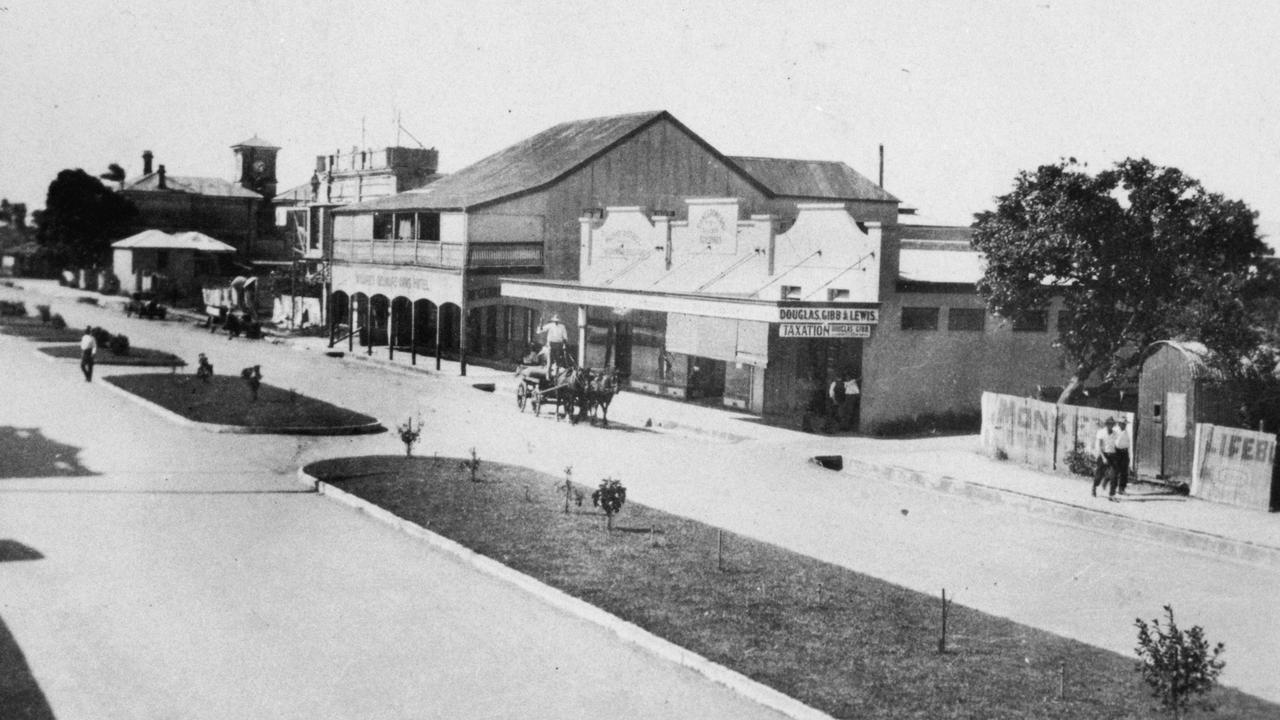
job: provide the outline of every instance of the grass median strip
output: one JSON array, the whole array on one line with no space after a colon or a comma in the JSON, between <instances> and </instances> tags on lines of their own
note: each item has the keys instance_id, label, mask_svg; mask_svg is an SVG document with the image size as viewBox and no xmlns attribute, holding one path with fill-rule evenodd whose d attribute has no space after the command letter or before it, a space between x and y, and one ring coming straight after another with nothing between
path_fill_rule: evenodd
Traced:
<instances>
[{"instance_id":1,"label":"grass median strip","mask_svg":"<svg viewBox=\"0 0 1280 720\"><path fill-rule=\"evenodd\" d=\"M941 600L767 544L722 532L708 525L629 502L615 519L615 531L606 532L604 514L591 507L590 490L526 468L483 462L475 483L460 458L376 456L325 460L306 467L308 473L450 539L836 717L1128 718L1160 718L1129 658L956 605L947 610L947 651L940 654ZM1276 717L1279 707L1224 687L1213 694L1220 718Z\"/></svg>"},{"instance_id":2,"label":"grass median strip","mask_svg":"<svg viewBox=\"0 0 1280 720\"><path fill-rule=\"evenodd\" d=\"M191 374L147 373L106 376L103 380L193 421L213 424L286 429L307 428L311 429L340 428L369 425L377 421L372 417L288 390L261 383L255 401L246 382L239 377L214 375L206 382Z\"/></svg>"},{"instance_id":3,"label":"grass median strip","mask_svg":"<svg viewBox=\"0 0 1280 720\"><path fill-rule=\"evenodd\" d=\"M147 367L164 367L183 366L187 363L177 356L167 352L145 348L131 347L127 354L119 355L101 347L95 356L95 363L101 365L138 366ZM41 352L59 359L79 359L82 353L78 345L60 345L40 348Z\"/></svg>"}]
</instances>

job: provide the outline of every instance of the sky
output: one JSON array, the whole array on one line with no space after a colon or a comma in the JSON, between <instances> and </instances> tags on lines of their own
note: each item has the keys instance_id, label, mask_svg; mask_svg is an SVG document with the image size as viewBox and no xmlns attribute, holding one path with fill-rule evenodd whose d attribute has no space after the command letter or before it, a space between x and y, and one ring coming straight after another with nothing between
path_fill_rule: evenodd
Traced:
<instances>
[{"instance_id":1,"label":"sky","mask_svg":"<svg viewBox=\"0 0 1280 720\"><path fill-rule=\"evenodd\" d=\"M1011 188L1016 173L1073 156L1097 170L1130 156L1178 167L1217 193L1246 202L1259 213L1262 232L1280 237L1280 2L1031 2L685 1L606 0L357 2L0 0L0 65L6 90L0 104L0 197L40 208L49 182L64 168L80 167L98 175L114 161L136 176L146 149L174 175L234 177L231 146L256 134L280 146L278 177L281 190L307 181L319 153L399 144L438 148L442 172L454 171L561 121L664 108L723 153L843 161L876 180L879 145L885 146L885 188L928 217L965 224Z\"/></svg>"}]
</instances>

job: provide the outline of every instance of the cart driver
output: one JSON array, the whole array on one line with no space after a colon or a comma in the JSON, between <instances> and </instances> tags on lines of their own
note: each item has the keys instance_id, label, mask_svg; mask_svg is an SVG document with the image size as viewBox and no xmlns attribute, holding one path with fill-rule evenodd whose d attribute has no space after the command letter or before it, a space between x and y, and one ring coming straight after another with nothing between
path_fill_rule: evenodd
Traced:
<instances>
[{"instance_id":1,"label":"cart driver","mask_svg":"<svg viewBox=\"0 0 1280 720\"><path fill-rule=\"evenodd\" d=\"M548 377L552 376L552 366L569 367L565 350L568 339L568 333L567 329L557 314L552 314L550 320L539 328L538 333L546 333L546 342L544 347L547 355L547 369Z\"/></svg>"}]
</instances>

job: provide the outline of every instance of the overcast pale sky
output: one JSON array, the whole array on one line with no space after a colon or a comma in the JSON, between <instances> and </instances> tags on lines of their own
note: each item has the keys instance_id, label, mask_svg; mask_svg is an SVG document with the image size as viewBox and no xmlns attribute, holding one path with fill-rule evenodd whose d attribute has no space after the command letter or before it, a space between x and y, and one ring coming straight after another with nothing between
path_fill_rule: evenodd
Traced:
<instances>
[{"instance_id":1,"label":"overcast pale sky","mask_svg":"<svg viewBox=\"0 0 1280 720\"><path fill-rule=\"evenodd\" d=\"M308 180L315 155L341 148L393 144L395 115L426 146L439 148L442 171L453 171L560 121L664 108L724 153L841 160L875 179L878 144L886 145L886 188L929 216L964 222L1010 188L1015 172L1072 155L1097 169L1130 155L1181 168L1214 191L1245 201L1260 212L1263 231L1280 236L1280 2L839 2L568 0L521 3L458 0L398 2L223 0L217 2L0 0L0 59L5 91L0 104L0 196L42 207L46 187L60 169L78 166L97 174L116 161L136 175L146 148L174 175L233 176L230 145L257 134L281 146L279 176L282 189Z\"/></svg>"}]
</instances>

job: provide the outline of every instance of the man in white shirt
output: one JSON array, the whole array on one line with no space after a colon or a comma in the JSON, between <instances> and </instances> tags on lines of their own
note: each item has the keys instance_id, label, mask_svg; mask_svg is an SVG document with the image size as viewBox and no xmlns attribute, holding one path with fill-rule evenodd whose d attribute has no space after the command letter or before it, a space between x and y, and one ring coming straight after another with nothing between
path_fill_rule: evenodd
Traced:
<instances>
[{"instance_id":1,"label":"man in white shirt","mask_svg":"<svg viewBox=\"0 0 1280 720\"><path fill-rule=\"evenodd\" d=\"M1115 462L1116 481L1118 494L1122 495L1126 494L1127 485L1129 477L1131 438L1127 429L1127 418L1122 414L1117 423L1117 427L1114 433L1116 451Z\"/></svg>"},{"instance_id":2,"label":"man in white shirt","mask_svg":"<svg viewBox=\"0 0 1280 720\"><path fill-rule=\"evenodd\" d=\"M1092 494L1096 496L1099 483L1106 482L1110 487L1110 496L1114 500L1115 486L1115 460L1116 448L1114 431L1115 421L1112 417L1107 417L1104 426L1097 431L1095 443L1095 449L1098 454L1098 460L1095 470L1092 490Z\"/></svg>"},{"instance_id":3,"label":"man in white shirt","mask_svg":"<svg viewBox=\"0 0 1280 720\"><path fill-rule=\"evenodd\" d=\"M97 341L92 333L93 327L86 327L85 332L80 341L80 347L82 352L80 366L86 382L92 381L93 367L97 349Z\"/></svg>"},{"instance_id":4,"label":"man in white shirt","mask_svg":"<svg viewBox=\"0 0 1280 720\"><path fill-rule=\"evenodd\" d=\"M553 363L563 368L569 366L565 350L568 339L568 333L567 329L557 314L553 314L548 322L541 326L537 332L546 334L546 346L548 350L547 372L549 377L551 376Z\"/></svg>"}]
</instances>

